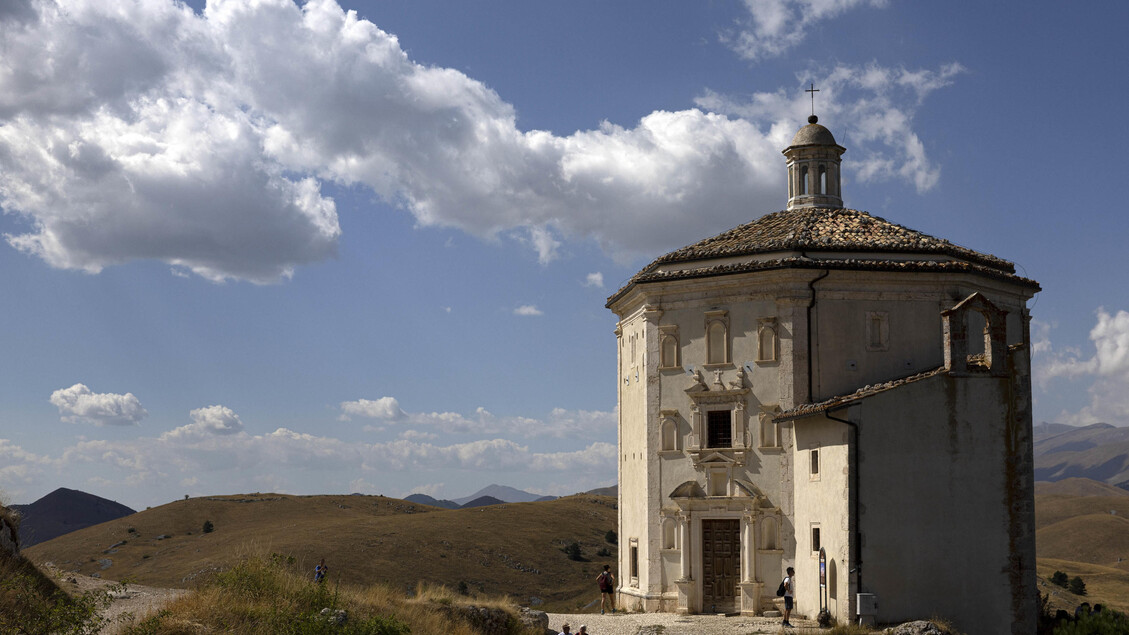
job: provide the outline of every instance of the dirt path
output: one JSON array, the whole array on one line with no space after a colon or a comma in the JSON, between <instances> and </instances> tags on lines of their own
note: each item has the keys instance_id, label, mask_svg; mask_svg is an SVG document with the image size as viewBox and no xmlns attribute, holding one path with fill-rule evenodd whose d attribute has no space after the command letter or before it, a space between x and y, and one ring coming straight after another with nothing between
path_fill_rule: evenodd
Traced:
<instances>
[{"instance_id":1,"label":"dirt path","mask_svg":"<svg viewBox=\"0 0 1129 635\"><path fill-rule=\"evenodd\" d=\"M90 591L111 591L112 602L103 614L111 620L110 625L101 631L102 635L114 635L120 631L123 617L129 615L138 620L158 610L168 602L187 593L185 590L150 587L133 584L126 585L125 590L111 589L117 582L55 571L55 578L61 587L71 593L79 594Z\"/></svg>"}]
</instances>

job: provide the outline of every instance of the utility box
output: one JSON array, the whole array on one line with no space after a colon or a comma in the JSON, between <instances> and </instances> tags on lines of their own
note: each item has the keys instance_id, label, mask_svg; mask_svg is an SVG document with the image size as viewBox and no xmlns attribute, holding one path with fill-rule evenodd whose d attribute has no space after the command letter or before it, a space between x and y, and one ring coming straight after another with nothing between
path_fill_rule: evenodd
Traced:
<instances>
[{"instance_id":1,"label":"utility box","mask_svg":"<svg viewBox=\"0 0 1129 635\"><path fill-rule=\"evenodd\" d=\"M859 625L872 627L876 625L876 619L878 611L878 607L877 596L872 593L858 593L856 596L856 610Z\"/></svg>"}]
</instances>

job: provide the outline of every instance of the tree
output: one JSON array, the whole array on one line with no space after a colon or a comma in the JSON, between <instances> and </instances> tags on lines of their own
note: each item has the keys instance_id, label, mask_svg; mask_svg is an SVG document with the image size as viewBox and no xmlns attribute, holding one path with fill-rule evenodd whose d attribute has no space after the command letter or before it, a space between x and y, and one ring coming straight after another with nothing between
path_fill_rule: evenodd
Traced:
<instances>
[{"instance_id":1,"label":"tree","mask_svg":"<svg viewBox=\"0 0 1129 635\"><path fill-rule=\"evenodd\" d=\"M1086 595L1086 588L1084 582L1079 576L1076 576L1070 580L1068 590L1072 593L1078 595Z\"/></svg>"},{"instance_id":2,"label":"tree","mask_svg":"<svg viewBox=\"0 0 1129 635\"><path fill-rule=\"evenodd\" d=\"M1056 570L1050 578L1050 582L1059 586L1065 588L1069 585L1069 579L1066 573Z\"/></svg>"},{"instance_id":3,"label":"tree","mask_svg":"<svg viewBox=\"0 0 1129 635\"><path fill-rule=\"evenodd\" d=\"M617 544L617 535L615 530L610 529L605 535L605 539L607 543L613 544Z\"/></svg>"},{"instance_id":4,"label":"tree","mask_svg":"<svg viewBox=\"0 0 1129 635\"><path fill-rule=\"evenodd\" d=\"M203 525L202 529L203 533L211 533L214 529L214 525L210 520L206 520Z\"/></svg>"},{"instance_id":5,"label":"tree","mask_svg":"<svg viewBox=\"0 0 1129 635\"><path fill-rule=\"evenodd\" d=\"M582 554L580 545L576 542L572 542L564 548L564 552L570 560L578 561L582 560Z\"/></svg>"}]
</instances>

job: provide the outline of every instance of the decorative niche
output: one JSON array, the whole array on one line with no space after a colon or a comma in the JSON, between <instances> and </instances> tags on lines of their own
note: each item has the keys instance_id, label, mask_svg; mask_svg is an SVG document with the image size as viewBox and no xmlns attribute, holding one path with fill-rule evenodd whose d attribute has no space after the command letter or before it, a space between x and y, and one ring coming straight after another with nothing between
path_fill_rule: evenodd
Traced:
<instances>
[{"instance_id":1,"label":"decorative niche","mask_svg":"<svg viewBox=\"0 0 1129 635\"><path fill-rule=\"evenodd\" d=\"M761 449L781 449L780 438L780 425L775 418L781 411L778 405L761 405L758 417L759 421L760 435L759 441Z\"/></svg>"},{"instance_id":2,"label":"decorative niche","mask_svg":"<svg viewBox=\"0 0 1129 635\"><path fill-rule=\"evenodd\" d=\"M717 366L730 364L730 322L727 310L714 310L705 312L705 327L707 351L707 357L706 366Z\"/></svg>"},{"instance_id":3,"label":"decorative niche","mask_svg":"<svg viewBox=\"0 0 1129 635\"><path fill-rule=\"evenodd\" d=\"M757 343L758 343L756 364L767 364L774 363L779 361L779 340L778 325L776 317L764 317L758 319Z\"/></svg>"},{"instance_id":4,"label":"decorative niche","mask_svg":"<svg viewBox=\"0 0 1129 635\"><path fill-rule=\"evenodd\" d=\"M682 365L678 325L659 325L660 343L660 369L680 369Z\"/></svg>"},{"instance_id":5,"label":"decorative niche","mask_svg":"<svg viewBox=\"0 0 1129 635\"><path fill-rule=\"evenodd\" d=\"M660 454L669 453L679 453L681 450L681 435L679 429L679 412L676 410L662 410L660 420Z\"/></svg>"}]
</instances>

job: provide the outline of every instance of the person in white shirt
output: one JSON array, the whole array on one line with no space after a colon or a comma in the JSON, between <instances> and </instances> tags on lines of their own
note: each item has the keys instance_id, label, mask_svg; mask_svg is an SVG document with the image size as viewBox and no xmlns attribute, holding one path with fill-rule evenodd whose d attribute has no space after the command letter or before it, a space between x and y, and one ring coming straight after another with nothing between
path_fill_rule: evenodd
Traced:
<instances>
[{"instance_id":1,"label":"person in white shirt","mask_svg":"<svg viewBox=\"0 0 1129 635\"><path fill-rule=\"evenodd\" d=\"M792 627L789 621L790 613L794 607L795 577L794 567L789 567L786 569L787 575L784 580L785 593L784 594L784 604L783 621L782 626L790 628Z\"/></svg>"}]
</instances>

